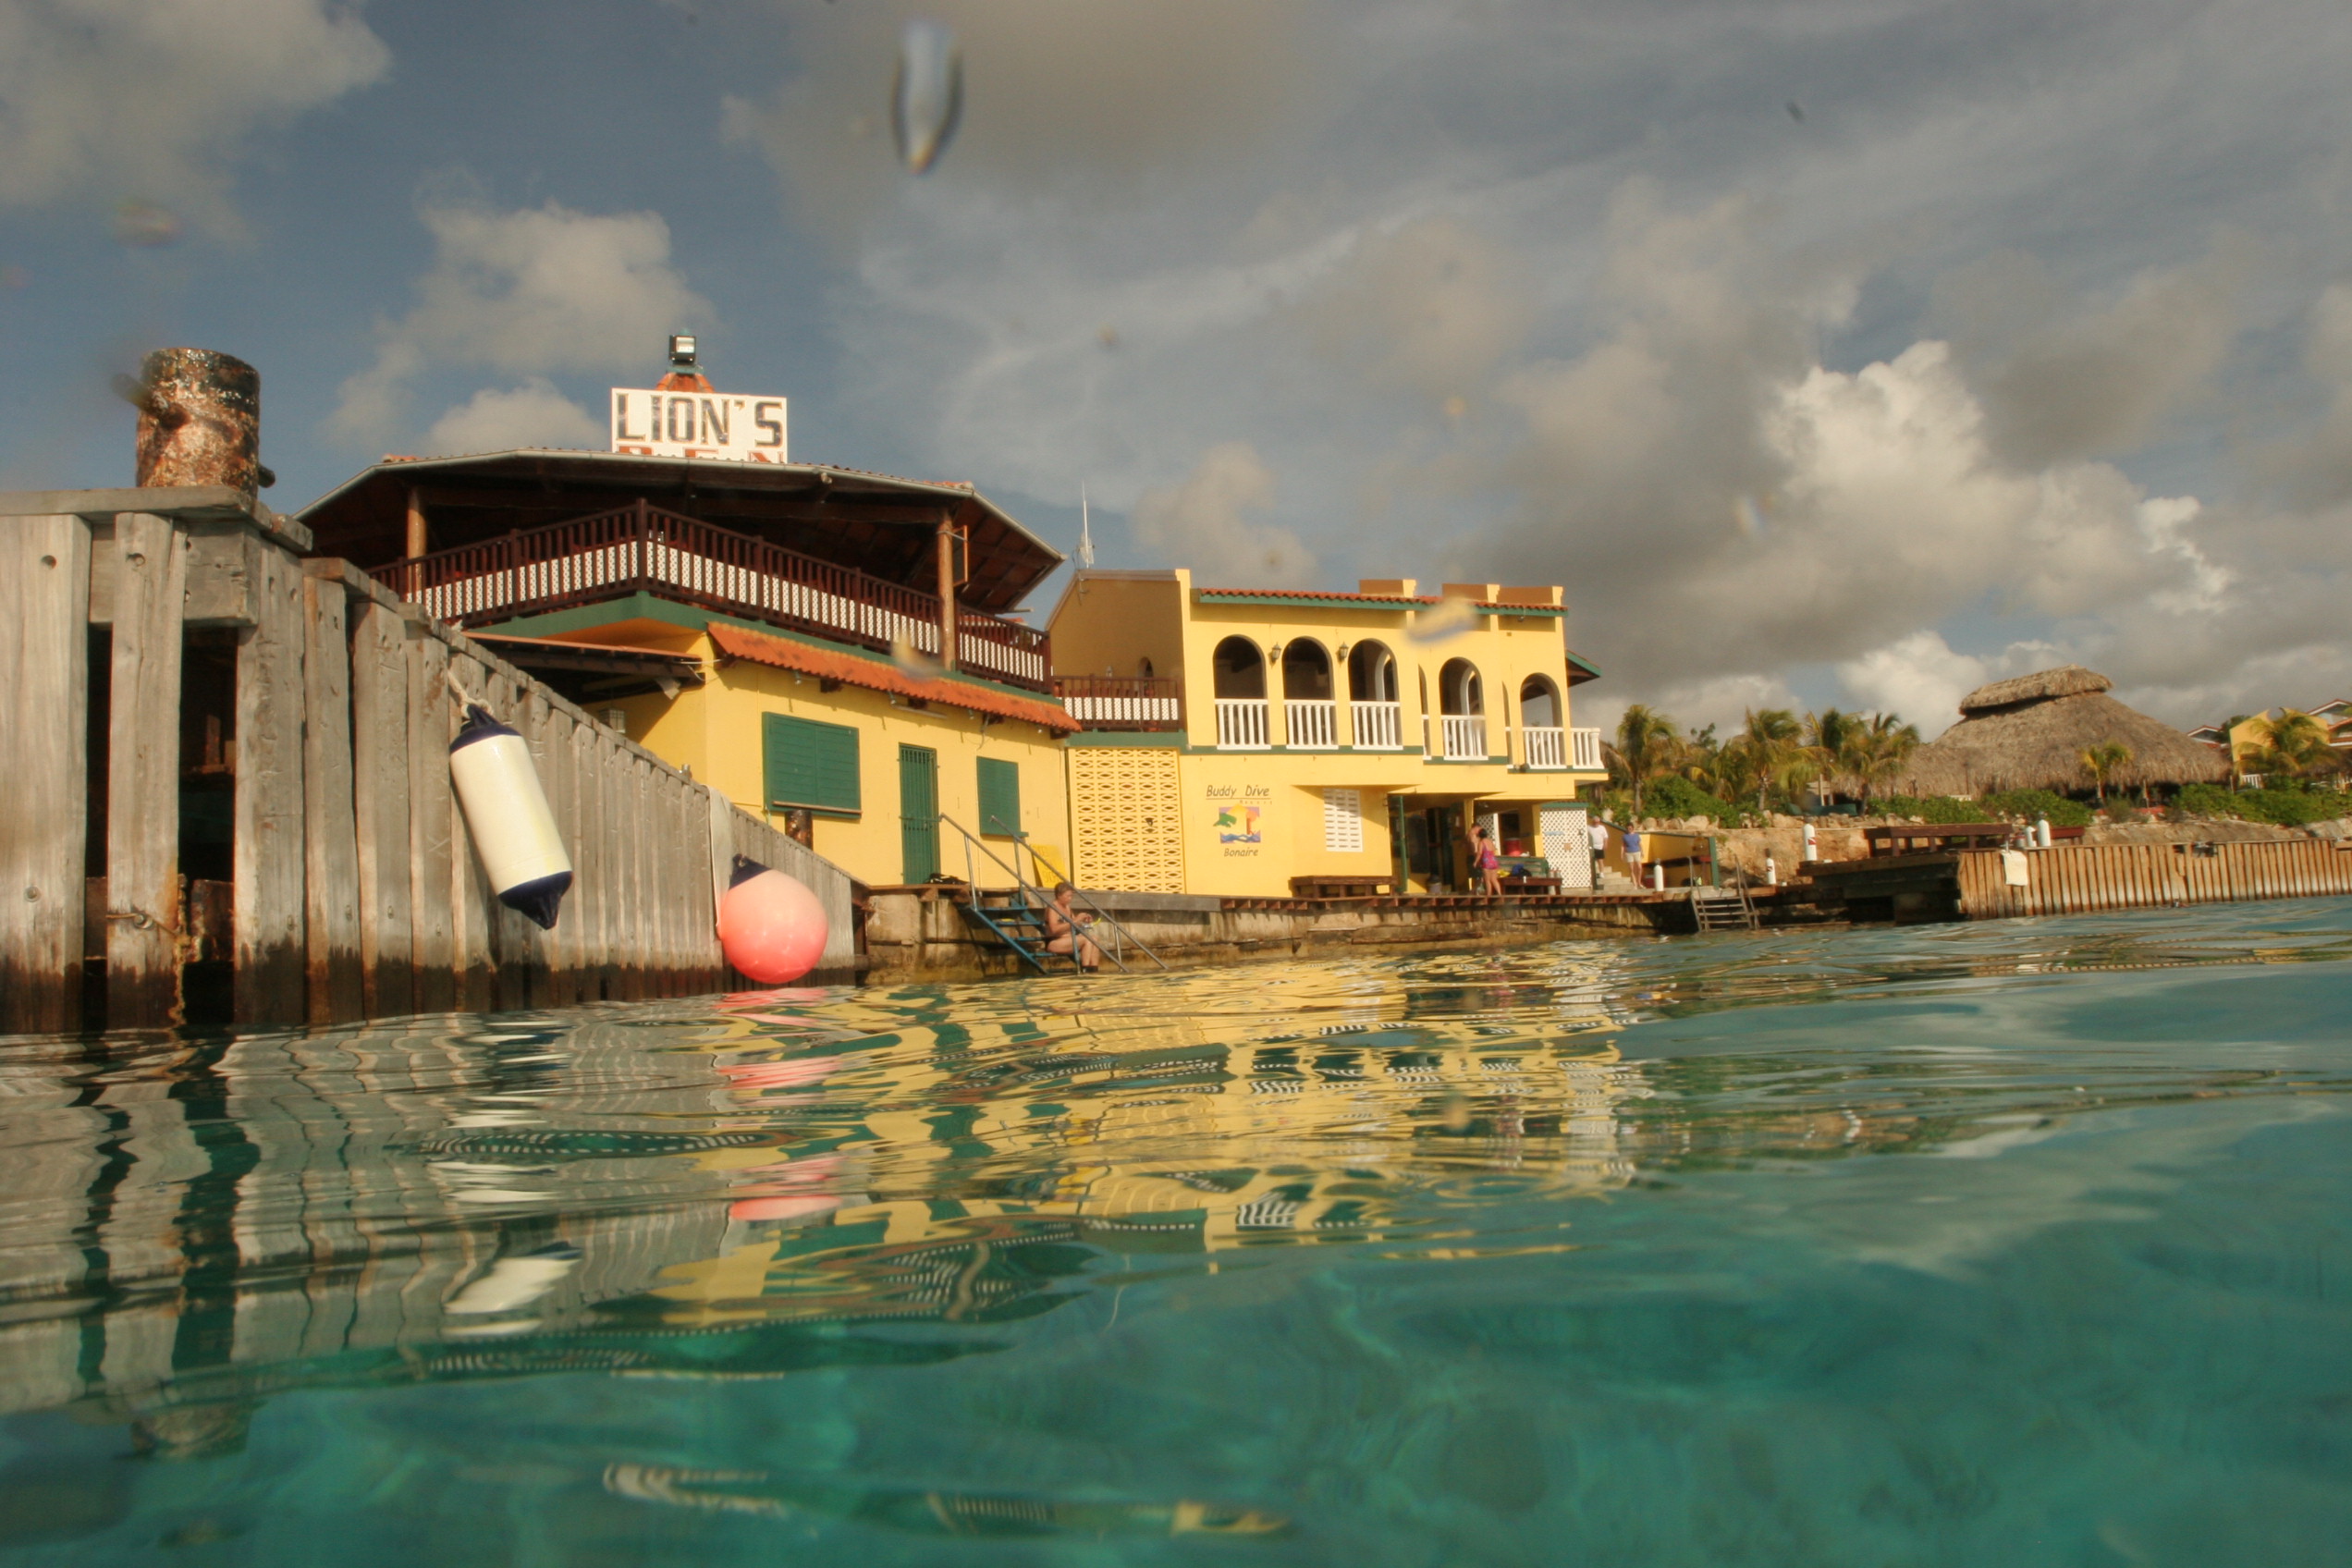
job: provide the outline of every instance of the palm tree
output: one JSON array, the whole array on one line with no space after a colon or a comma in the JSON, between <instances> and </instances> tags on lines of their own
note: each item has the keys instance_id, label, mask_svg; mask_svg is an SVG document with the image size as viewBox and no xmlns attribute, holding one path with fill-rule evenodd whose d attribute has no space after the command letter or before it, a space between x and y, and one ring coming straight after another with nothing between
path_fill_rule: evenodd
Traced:
<instances>
[{"instance_id":1,"label":"palm tree","mask_svg":"<svg viewBox=\"0 0 2352 1568\"><path fill-rule=\"evenodd\" d=\"M2313 716L2300 710L2283 708L2276 715L2260 717L2253 726L2256 746L2249 758L2257 765L2251 771L2297 778L2324 769L2334 762L2326 727Z\"/></svg>"},{"instance_id":2,"label":"palm tree","mask_svg":"<svg viewBox=\"0 0 2352 1568\"><path fill-rule=\"evenodd\" d=\"M1840 758L1841 766L1858 780L1862 802L1867 806L1875 787L1895 777L1922 741L1917 727L1891 713L1876 713L1858 718L1849 727Z\"/></svg>"},{"instance_id":3,"label":"palm tree","mask_svg":"<svg viewBox=\"0 0 2352 1568\"><path fill-rule=\"evenodd\" d=\"M1742 776L1753 778L1758 815L1767 811L1767 795L1785 772L1801 741L1801 725L1791 710L1771 709L1760 710L1748 709L1742 731L1725 749L1737 752Z\"/></svg>"},{"instance_id":4,"label":"palm tree","mask_svg":"<svg viewBox=\"0 0 2352 1568\"><path fill-rule=\"evenodd\" d=\"M2118 769L2130 762L2135 754L2129 747L2120 742L2110 741L2086 747L2081 753L2081 760L2094 780L2101 809L2104 810L2107 804L2105 792L2110 778Z\"/></svg>"},{"instance_id":5,"label":"palm tree","mask_svg":"<svg viewBox=\"0 0 2352 1568\"><path fill-rule=\"evenodd\" d=\"M1638 703L1626 708L1617 728L1614 749L1633 795L1633 811L1636 821L1641 817L1644 789L1648 780L1672 769L1681 739L1678 727L1672 718Z\"/></svg>"}]
</instances>

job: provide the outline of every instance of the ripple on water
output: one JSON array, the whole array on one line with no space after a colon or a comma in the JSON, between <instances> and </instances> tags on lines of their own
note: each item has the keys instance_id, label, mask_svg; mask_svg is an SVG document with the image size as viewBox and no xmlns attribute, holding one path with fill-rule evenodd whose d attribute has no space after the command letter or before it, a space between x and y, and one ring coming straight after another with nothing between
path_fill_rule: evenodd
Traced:
<instances>
[{"instance_id":1,"label":"ripple on water","mask_svg":"<svg viewBox=\"0 0 2352 1568\"><path fill-rule=\"evenodd\" d=\"M914 1561L1051 1538L1063 1555L1125 1562L1222 1547L1283 1562L1974 1561L2029 1538L2067 1562L2304 1559L2352 1520L2341 1477L2352 1450L2344 1100L2351 917L2317 901L2134 917L1644 942L1227 969L1124 980L808 990L309 1033L8 1042L0 1060L0 1557L70 1562L198 1548L251 1562L302 1561L325 1527L360 1561L768 1561L779 1540L824 1561Z\"/></svg>"}]
</instances>

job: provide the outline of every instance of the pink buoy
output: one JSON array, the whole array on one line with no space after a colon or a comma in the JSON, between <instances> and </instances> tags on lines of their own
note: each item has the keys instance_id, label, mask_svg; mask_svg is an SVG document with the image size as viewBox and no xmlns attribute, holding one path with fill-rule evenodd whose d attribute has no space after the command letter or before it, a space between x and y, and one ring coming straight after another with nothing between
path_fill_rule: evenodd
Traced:
<instances>
[{"instance_id":1,"label":"pink buoy","mask_svg":"<svg viewBox=\"0 0 2352 1568\"><path fill-rule=\"evenodd\" d=\"M822 905L812 889L797 879L739 854L730 883L719 902L717 925L725 958L733 968L757 983L778 986L800 978L818 963L827 944L828 923Z\"/></svg>"}]
</instances>

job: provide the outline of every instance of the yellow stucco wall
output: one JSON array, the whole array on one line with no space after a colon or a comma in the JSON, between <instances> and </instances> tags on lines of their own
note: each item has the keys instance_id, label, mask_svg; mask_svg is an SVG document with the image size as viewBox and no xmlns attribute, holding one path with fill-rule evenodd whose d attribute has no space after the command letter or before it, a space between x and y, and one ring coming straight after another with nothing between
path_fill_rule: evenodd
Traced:
<instances>
[{"instance_id":1,"label":"yellow stucco wall","mask_svg":"<svg viewBox=\"0 0 2352 1568\"><path fill-rule=\"evenodd\" d=\"M1132 672L1146 637L1164 640L1166 617L1179 617L1185 710L1177 756L1185 891L1237 897L1286 897L1292 876L1327 875L1391 877L1397 858L1390 827L1390 796L1402 794L1407 810L1447 809L1448 833L1459 833L1465 805L1527 813L1539 802L1570 799L1599 772L1528 771L1519 689L1529 676L1545 676L1558 692L1561 727L1572 726L1563 619L1556 615L1481 615L1464 619L1458 610L1338 603L1236 603L1200 598L1186 572L1113 574L1107 582L1083 572L1057 607L1049 623L1058 673ZM1397 661L1402 750L1294 750L1287 744L1281 659L1267 657L1268 747L1254 752L1219 748L1213 659L1220 640L1247 637L1261 652L1312 638L1331 659L1339 740L1352 740L1344 649L1370 640L1385 645ZM1443 751L1439 716L1443 667L1459 657L1477 668L1484 690L1488 761L1454 762L1423 753ZM1324 790L1335 787L1358 790L1362 848L1338 851L1327 843ZM1550 609L1562 602L1560 588L1447 583L1447 596ZM1418 591L1411 579L1364 582L1363 592L1409 595ZM1464 873L1450 839L1448 883L1460 887ZM1117 745L1120 738L1104 733L1072 745ZM1091 886L1098 880L1082 858L1077 877Z\"/></svg>"},{"instance_id":2,"label":"yellow stucco wall","mask_svg":"<svg viewBox=\"0 0 2352 1568\"><path fill-rule=\"evenodd\" d=\"M910 709L882 692L844 684L827 692L816 678L740 660L706 667L706 683L668 699L651 694L621 701L631 736L667 761L688 767L747 811L760 815L764 804L763 714L775 713L857 729L862 808L855 816L817 815L814 821L815 851L867 885L897 885L904 875L899 761L900 744L928 748L937 754L938 810L970 829L979 826L977 761L984 756L1013 762L1019 766L1022 826L1033 847L1054 867L1067 866L1068 802L1060 739L1039 726L982 716L936 703L927 709ZM963 840L942 827L938 864L950 876L965 876ZM979 879L985 885L1007 885L1011 878L982 860ZM984 842L1006 862L1015 862L1011 839L991 837ZM709 660L712 652L706 635L688 649ZM782 826L780 813L766 819Z\"/></svg>"}]
</instances>

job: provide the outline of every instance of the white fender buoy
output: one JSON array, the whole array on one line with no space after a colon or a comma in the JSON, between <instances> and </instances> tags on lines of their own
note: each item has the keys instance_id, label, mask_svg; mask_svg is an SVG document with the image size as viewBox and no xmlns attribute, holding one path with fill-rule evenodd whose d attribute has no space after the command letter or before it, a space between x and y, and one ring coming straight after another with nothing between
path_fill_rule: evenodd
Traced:
<instances>
[{"instance_id":1,"label":"white fender buoy","mask_svg":"<svg viewBox=\"0 0 2352 1568\"><path fill-rule=\"evenodd\" d=\"M463 725L448 749L452 778L468 828L485 872L500 900L548 930L555 925L561 899L573 881L573 870L525 743L519 732L496 721L484 707L469 702Z\"/></svg>"},{"instance_id":2,"label":"white fender buoy","mask_svg":"<svg viewBox=\"0 0 2352 1568\"><path fill-rule=\"evenodd\" d=\"M729 884L718 905L717 928L727 962L740 973L761 984L782 985L800 978L818 963L826 946L828 925L824 907L812 889L798 879L738 854Z\"/></svg>"}]
</instances>

